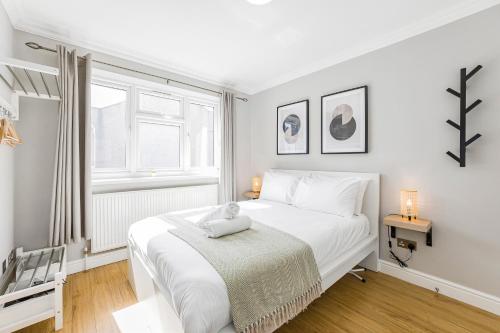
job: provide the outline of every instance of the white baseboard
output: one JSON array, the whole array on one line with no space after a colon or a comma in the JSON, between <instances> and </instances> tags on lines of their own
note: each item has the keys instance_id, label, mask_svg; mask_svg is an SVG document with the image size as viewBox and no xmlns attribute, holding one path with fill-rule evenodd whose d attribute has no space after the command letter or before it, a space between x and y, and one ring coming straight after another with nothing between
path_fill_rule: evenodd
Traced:
<instances>
[{"instance_id":1,"label":"white baseboard","mask_svg":"<svg viewBox=\"0 0 500 333\"><path fill-rule=\"evenodd\" d=\"M500 316L500 298L471 288L466 287L450 281L409 268L402 268L397 264L383 260L379 260L381 268L381 272L392 276L402 280L419 286L434 291L438 288L439 293L484 310Z\"/></svg>"},{"instance_id":2,"label":"white baseboard","mask_svg":"<svg viewBox=\"0 0 500 333\"><path fill-rule=\"evenodd\" d=\"M87 257L86 264L84 258L71 261L67 262L67 274L72 274L76 273L89 269L109 264L127 259L127 248L120 249L114 250L98 254L92 255Z\"/></svg>"}]
</instances>

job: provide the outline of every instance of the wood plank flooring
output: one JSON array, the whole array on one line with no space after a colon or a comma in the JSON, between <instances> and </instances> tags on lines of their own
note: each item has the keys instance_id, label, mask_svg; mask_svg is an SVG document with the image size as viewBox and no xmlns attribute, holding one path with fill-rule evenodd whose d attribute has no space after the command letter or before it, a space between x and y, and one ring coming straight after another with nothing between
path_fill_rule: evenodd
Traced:
<instances>
[{"instance_id":1,"label":"wood plank flooring","mask_svg":"<svg viewBox=\"0 0 500 333\"><path fill-rule=\"evenodd\" d=\"M364 284L349 275L342 278L319 299L310 305L308 309L278 331L280 333L323 332L327 333L364 332L382 333L397 332L423 332L456 333L465 332L474 333L489 332L500 333L500 317L432 292L380 273L365 272L368 281ZM85 333L107 333L120 332L112 316L113 312L135 303L136 299L127 279L127 262L123 261L69 276L64 289L64 329L58 332ZM52 318L17 332L22 333L35 333L54 332L54 323Z\"/></svg>"}]
</instances>

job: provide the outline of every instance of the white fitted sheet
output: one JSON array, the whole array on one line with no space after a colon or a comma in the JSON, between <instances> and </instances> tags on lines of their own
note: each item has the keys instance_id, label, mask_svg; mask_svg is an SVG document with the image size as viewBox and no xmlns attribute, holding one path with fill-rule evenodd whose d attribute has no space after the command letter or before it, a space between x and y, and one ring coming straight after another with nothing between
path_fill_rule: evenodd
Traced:
<instances>
[{"instance_id":1,"label":"white fitted sheet","mask_svg":"<svg viewBox=\"0 0 500 333\"><path fill-rule=\"evenodd\" d=\"M151 217L133 224L129 231L129 238L153 265L165 290L169 291L168 300L177 312L183 324L185 333L207 333L218 332L232 322L227 291L224 281L204 257L186 243L167 231L173 227L159 217ZM364 215L345 218L330 214L300 209L286 204L261 200L240 202L241 210L240 214L248 215L254 220L288 233L302 240L311 246L322 278L327 272L328 264L346 252L369 235L369 221ZM198 221L211 207L204 208L173 213L193 222Z\"/></svg>"}]
</instances>

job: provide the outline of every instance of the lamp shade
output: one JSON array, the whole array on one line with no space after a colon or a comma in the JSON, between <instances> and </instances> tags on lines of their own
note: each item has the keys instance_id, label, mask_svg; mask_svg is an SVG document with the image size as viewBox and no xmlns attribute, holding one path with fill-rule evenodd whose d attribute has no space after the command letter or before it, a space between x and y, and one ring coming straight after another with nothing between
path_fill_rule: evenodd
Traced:
<instances>
[{"instance_id":1,"label":"lamp shade","mask_svg":"<svg viewBox=\"0 0 500 333\"><path fill-rule=\"evenodd\" d=\"M418 213L418 201L417 190L412 190L404 189L400 191L400 211L402 216L406 217L410 220L416 217Z\"/></svg>"},{"instance_id":2,"label":"lamp shade","mask_svg":"<svg viewBox=\"0 0 500 333\"><path fill-rule=\"evenodd\" d=\"M261 177L257 176L256 176L252 178L252 191L255 192L260 192L261 190L262 185L262 181Z\"/></svg>"}]
</instances>

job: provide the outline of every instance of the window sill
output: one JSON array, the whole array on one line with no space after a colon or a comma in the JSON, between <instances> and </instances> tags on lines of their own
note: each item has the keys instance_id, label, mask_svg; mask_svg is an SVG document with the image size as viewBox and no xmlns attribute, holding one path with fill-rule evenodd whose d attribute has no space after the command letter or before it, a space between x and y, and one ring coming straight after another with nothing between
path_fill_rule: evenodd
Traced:
<instances>
[{"instance_id":1,"label":"window sill","mask_svg":"<svg viewBox=\"0 0 500 333\"><path fill-rule=\"evenodd\" d=\"M104 193L124 191L163 188L202 185L215 184L219 183L219 178L214 176L200 175L179 175L175 176L164 176L129 178L99 179L94 179L92 182L92 193Z\"/></svg>"}]
</instances>

